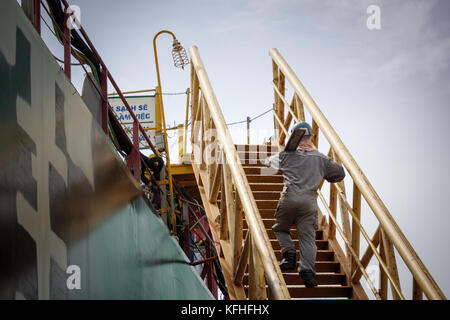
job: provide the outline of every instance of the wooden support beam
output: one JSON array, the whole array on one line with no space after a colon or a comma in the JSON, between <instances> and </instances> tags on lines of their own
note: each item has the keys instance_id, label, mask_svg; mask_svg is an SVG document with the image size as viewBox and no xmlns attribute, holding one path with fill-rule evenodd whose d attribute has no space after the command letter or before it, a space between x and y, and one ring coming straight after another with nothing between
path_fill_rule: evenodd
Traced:
<instances>
[{"instance_id":1,"label":"wooden support beam","mask_svg":"<svg viewBox=\"0 0 450 320\"><path fill-rule=\"evenodd\" d=\"M367 266L374 254L373 250L369 245L366 250L361 259L361 263L364 267L368 267ZM371 241L373 244L375 248L379 245L380 239L380 228L379 225L371 239ZM359 282L360 279L362 275L361 271L358 269L356 269L352 276L352 282L355 283Z\"/></svg>"},{"instance_id":2,"label":"wooden support beam","mask_svg":"<svg viewBox=\"0 0 450 320\"><path fill-rule=\"evenodd\" d=\"M278 89L282 97L283 96L284 98L285 94L285 77L282 71L279 68L279 76ZM285 112L285 104L280 101L278 117L284 122Z\"/></svg>"},{"instance_id":3,"label":"wooden support beam","mask_svg":"<svg viewBox=\"0 0 450 320\"><path fill-rule=\"evenodd\" d=\"M192 109L193 111L197 109L198 105L199 93L199 83L198 78L195 72L194 67L191 63L190 71L191 87L190 86L191 98L191 103Z\"/></svg>"},{"instance_id":4,"label":"wooden support beam","mask_svg":"<svg viewBox=\"0 0 450 320\"><path fill-rule=\"evenodd\" d=\"M283 107L284 105L288 106L288 112L287 117L291 117L289 121L286 120L282 123L287 123L289 124L292 119L293 119L298 122L298 118L293 108L294 98L293 96L293 100L290 105L284 96L280 91L275 83L276 82L272 82L272 85L275 91L278 95L278 96L281 100ZM282 119L284 118L278 114L281 120ZM287 127L286 124L285 127Z\"/></svg>"},{"instance_id":5,"label":"wooden support beam","mask_svg":"<svg viewBox=\"0 0 450 320\"><path fill-rule=\"evenodd\" d=\"M221 193L220 210L220 214L221 214L220 218L221 224L220 235L220 239L225 240L229 240L228 221L226 203L226 198L225 185L223 177L222 176L220 186L221 186ZM222 171L218 173L219 175L223 176L223 166L221 169Z\"/></svg>"},{"instance_id":6,"label":"wooden support beam","mask_svg":"<svg viewBox=\"0 0 450 320\"><path fill-rule=\"evenodd\" d=\"M361 220L361 193L355 183L353 183L353 204L352 206L353 210L359 221ZM352 246L359 258L360 252L360 232L361 232L358 225L353 217L352 218ZM351 269L352 275L356 268L356 263L353 258L352 260Z\"/></svg>"},{"instance_id":7,"label":"wooden support beam","mask_svg":"<svg viewBox=\"0 0 450 320\"><path fill-rule=\"evenodd\" d=\"M275 83L277 87L278 85L279 77L279 73L278 68L274 61L272 61L273 81L273 83ZM274 115L279 113L278 112L280 103L280 99L274 87L274 112L273 110ZM276 122L274 118L274 127L275 133L279 133L281 130L279 123ZM278 141L278 137L276 137L277 139Z\"/></svg>"},{"instance_id":8,"label":"wooden support beam","mask_svg":"<svg viewBox=\"0 0 450 320\"><path fill-rule=\"evenodd\" d=\"M336 217L337 209L337 191L333 183L330 183L330 199L329 203L330 213L335 217ZM328 234L330 239L335 239L336 231L336 227L332 219L330 217L329 222L329 230Z\"/></svg>"},{"instance_id":9,"label":"wooden support beam","mask_svg":"<svg viewBox=\"0 0 450 320\"><path fill-rule=\"evenodd\" d=\"M193 66L191 63L191 89L190 87L191 96L191 141L194 141L194 129L193 131L195 121L197 120L197 114L199 107L199 83Z\"/></svg>"},{"instance_id":10,"label":"wooden support beam","mask_svg":"<svg viewBox=\"0 0 450 320\"><path fill-rule=\"evenodd\" d=\"M207 154L207 165L209 181L208 186L209 190L208 196L213 194L213 185L216 174L217 161L216 156L217 141L214 132L214 125L212 120L210 117L209 121L209 125L207 135L207 144L205 153Z\"/></svg>"},{"instance_id":11,"label":"wooden support beam","mask_svg":"<svg viewBox=\"0 0 450 320\"><path fill-rule=\"evenodd\" d=\"M312 131L313 135L312 140L311 138L313 144L317 147L318 147L319 139L319 128L317 123L313 118L312 123Z\"/></svg>"},{"instance_id":12,"label":"wooden support beam","mask_svg":"<svg viewBox=\"0 0 450 320\"><path fill-rule=\"evenodd\" d=\"M247 232L243 247L241 252L237 266L236 272L234 274L234 282L237 286L241 286L246 268L248 264L249 249L250 236L250 232Z\"/></svg>"},{"instance_id":13,"label":"wooden support beam","mask_svg":"<svg viewBox=\"0 0 450 320\"><path fill-rule=\"evenodd\" d=\"M339 198L339 203L340 211L341 215L342 227L344 234L349 243L351 240L351 230L349 217L349 213L345 204L344 199L346 199L346 197L345 184L343 179L342 181L338 182L338 186L339 185L342 192L342 193ZM341 161L333 150L331 148L332 158L336 163L342 165ZM350 265L353 259L348 246L346 244L346 254ZM342 198L342 196L345 197L345 198Z\"/></svg>"},{"instance_id":14,"label":"wooden support beam","mask_svg":"<svg viewBox=\"0 0 450 320\"><path fill-rule=\"evenodd\" d=\"M283 122L282 121L276 113L274 113L274 117L276 120L276 121L283 132L285 134L283 135L280 132L279 135L277 138L278 147L279 146L284 146L284 138L282 142L281 136L287 136L288 135L288 131L287 130L284 126Z\"/></svg>"},{"instance_id":15,"label":"wooden support beam","mask_svg":"<svg viewBox=\"0 0 450 320\"><path fill-rule=\"evenodd\" d=\"M250 251L249 256L249 281L248 300L266 300L267 298L266 285L264 275L264 271L259 254L252 242L251 236L249 242Z\"/></svg>"},{"instance_id":16,"label":"wooden support beam","mask_svg":"<svg viewBox=\"0 0 450 320\"><path fill-rule=\"evenodd\" d=\"M236 273L243 244L243 211L242 204L239 198L239 194L235 191L235 205L234 207L235 211L233 212L234 216L234 226L229 226L235 230L231 233L235 236L231 243L232 259L232 270L233 274L237 274Z\"/></svg>"},{"instance_id":17,"label":"wooden support beam","mask_svg":"<svg viewBox=\"0 0 450 320\"><path fill-rule=\"evenodd\" d=\"M379 270L379 294L382 300L387 300L388 298L388 278L386 273L380 265ZM380 241L379 247L379 251L380 255L384 262L386 259L383 241ZM381 233L379 237L382 237Z\"/></svg>"},{"instance_id":18,"label":"wooden support beam","mask_svg":"<svg viewBox=\"0 0 450 320\"><path fill-rule=\"evenodd\" d=\"M423 300L423 292L416 280L415 280L413 276L412 300Z\"/></svg>"},{"instance_id":19,"label":"wooden support beam","mask_svg":"<svg viewBox=\"0 0 450 320\"><path fill-rule=\"evenodd\" d=\"M223 164L220 162L216 164L213 177L212 184L210 189L209 198L210 202L213 203L217 202L217 199L219 192L222 179L222 173L223 169L222 168Z\"/></svg>"},{"instance_id":20,"label":"wooden support beam","mask_svg":"<svg viewBox=\"0 0 450 320\"><path fill-rule=\"evenodd\" d=\"M303 103L302 101L296 93L294 93L295 106L296 114L299 122L300 121L305 121L305 116Z\"/></svg>"},{"instance_id":21,"label":"wooden support beam","mask_svg":"<svg viewBox=\"0 0 450 320\"><path fill-rule=\"evenodd\" d=\"M230 263L232 274L234 274L235 266L235 257L234 253L236 234L236 229L235 227L236 223L235 218L236 220L235 210L236 204L234 198L233 191L233 187L232 176L227 163L222 164L222 178L224 185L223 194L225 198L225 207L227 220L228 232L228 238L230 242L231 254L231 258Z\"/></svg>"},{"instance_id":22,"label":"wooden support beam","mask_svg":"<svg viewBox=\"0 0 450 320\"><path fill-rule=\"evenodd\" d=\"M393 245L382 228L381 229L381 236L383 244L383 248L385 252L385 259L389 272L393 278L399 289L401 290L400 280L399 277L395 254ZM392 295L394 300L400 300L401 298L398 294L395 289L391 283L391 287Z\"/></svg>"},{"instance_id":23,"label":"wooden support beam","mask_svg":"<svg viewBox=\"0 0 450 320\"><path fill-rule=\"evenodd\" d=\"M206 101L203 98L202 103L202 143L201 152L202 150L201 156L201 160L200 169L202 170L206 170L206 166L205 151L207 143L208 138L207 135L207 130L209 126L210 118L210 111Z\"/></svg>"},{"instance_id":24,"label":"wooden support beam","mask_svg":"<svg viewBox=\"0 0 450 320\"><path fill-rule=\"evenodd\" d=\"M294 96L290 105L288 105L288 112L285 120L282 126L288 130L290 126L290 125L293 118L295 122L298 122L298 118L295 114L294 111L295 113L294 107L295 101ZM283 131L281 134L280 139L280 143L284 144L284 141L287 136L285 132ZM287 103L287 101L283 98L284 103Z\"/></svg>"},{"instance_id":25,"label":"wooden support beam","mask_svg":"<svg viewBox=\"0 0 450 320\"><path fill-rule=\"evenodd\" d=\"M194 147L198 140L198 134L201 129L200 123L197 120L196 122L197 115L200 111L200 110L199 106L196 110L193 110L191 117L191 143L193 147ZM192 150L192 154L194 154L194 151L196 150Z\"/></svg>"}]
</instances>

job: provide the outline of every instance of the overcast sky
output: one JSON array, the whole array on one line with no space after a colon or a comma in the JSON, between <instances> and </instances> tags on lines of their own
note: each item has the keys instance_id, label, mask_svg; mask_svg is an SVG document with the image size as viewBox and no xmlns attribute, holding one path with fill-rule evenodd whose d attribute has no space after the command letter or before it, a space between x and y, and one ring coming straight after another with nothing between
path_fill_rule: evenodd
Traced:
<instances>
[{"instance_id":1,"label":"overcast sky","mask_svg":"<svg viewBox=\"0 0 450 320\"><path fill-rule=\"evenodd\" d=\"M296 0L204 1L113 1L71 0L81 8L81 21L122 90L154 89L156 82L152 38L160 29L168 29L174 32L184 47L197 45L227 122L233 122L257 115L271 107L273 100L271 61L268 52L270 48L278 48L322 110L365 173L429 270L446 295L450 296L448 233L450 222L448 205L450 172L449 134L450 68L450 1L425 0L369 1L354 0L328 1ZM189 71L173 67L171 55L171 37L162 34L157 40L163 92L180 92L189 87ZM184 121L185 96L164 96L167 121L170 125ZM268 131L267 136L252 137L252 143L259 143L271 134L273 119L267 114L251 124L252 132ZM381 8L381 30L367 29L367 7L373 4ZM244 143L244 124L230 127L237 142ZM410 296L411 279L400 265L406 296ZM362 216L362 221L371 221L367 209ZM61 57L63 51L52 46L52 50ZM74 72L74 80L79 88L79 76ZM329 149L321 147L325 154Z\"/></svg>"}]
</instances>

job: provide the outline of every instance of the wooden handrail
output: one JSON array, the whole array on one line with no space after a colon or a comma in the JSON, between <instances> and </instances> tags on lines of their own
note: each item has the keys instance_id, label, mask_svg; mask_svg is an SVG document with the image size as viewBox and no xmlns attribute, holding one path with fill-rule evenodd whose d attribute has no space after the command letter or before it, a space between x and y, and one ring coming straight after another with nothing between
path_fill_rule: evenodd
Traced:
<instances>
[{"instance_id":1,"label":"wooden handrail","mask_svg":"<svg viewBox=\"0 0 450 320\"><path fill-rule=\"evenodd\" d=\"M290 299L290 296L273 250L271 249L271 245L254 198L231 137L226 124L218 102L213 90L196 46L189 47L191 58L191 62L198 80L202 95L206 101L206 106L209 110L209 115L214 123L217 134L217 138L221 147L226 163L231 173L235 188L239 196L253 242L261 260L264 270L266 280L274 299Z\"/></svg>"},{"instance_id":2,"label":"wooden handrail","mask_svg":"<svg viewBox=\"0 0 450 320\"><path fill-rule=\"evenodd\" d=\"M397 250L414 277L414 279L429 299L446 299L445 296L399 227L363 172L317 105L294 72L278 51L274 47L269 53L273 60L273 69L278 68L294 89L295 93L301 100L310 113L314 122L321 130L351 176L355 184L362 194L381 225L384 231Z\"/></svg>"}]
</instances>

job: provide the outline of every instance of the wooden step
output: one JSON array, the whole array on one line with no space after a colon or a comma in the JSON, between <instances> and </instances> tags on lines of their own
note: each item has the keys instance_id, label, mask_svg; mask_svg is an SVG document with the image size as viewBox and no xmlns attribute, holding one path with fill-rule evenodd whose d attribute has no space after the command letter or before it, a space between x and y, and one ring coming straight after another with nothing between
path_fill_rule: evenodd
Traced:
<instances>
[{"instance_id":1,"label":"wooden step","mask_svg":"<svg viewBox=\"0 0 450 320\"><path fill-rule=\"evenodd\" d=\"M265 166L265 159L271 155L260 153L239 153L238 151L238 157L242 165L243 164L261 164Z\"/></svg>"},{"instance_id":2,"label":"wooden step","mask_svg":"<svg viewBox=\"0 0 450 320\"><path fill-rule=\"evenodd\" d=\"M319 286L324 285L346 285L346 275L343 273L316 273L315 279ZM304 285L303 281L297 272L293 272L291 273L283 273L283 276L287 285ZM246 273L243 280L243 284L246 285L248 284L248 273Z\"/></svg>"},{"instance_id":3,"label":"wooden step","mask_svg":"<svg viewBox=\"0 0 450 320\"><path fill-rule=\"evenodd\" d=\"M279 183L283 184L283 177L280 175L247 175L247 179L249 183L271 183L269 184L275 183Z\"/></svg>"},{"instance_id":4,"label":"wooden step","mask_svg":"<svg viewBox=\"0 0 450 320\"><path fill-rule=\"evenodd\" d=\"M255 162L249 163L244 162L246 161L242 162L241 160L241 165L246 167L250 167L263 168L263 167L266 168L266 167L264 163L265 162L261 162L253 163Z\"/></svg>"},{"instance_id":5,"label":"wooden step","mask_svg":"<svg viewBox=\"0 0 450 320\"><path fill-rule=\"evenodd\" d=\"M329 247L328 242L327 240L316 240L316 245L318 250L328 250ZM281 248L279 243L278 240L274 239L272 239L270 240L273 250L280 250ZM299 250L299 243L297 239L292 239L296 250Z\"/></svg>"},{"instance_id":6,"label":"wooden step","mask_svg":"<svg viewBox=\"0 0 450 320\"><path fill-rule=\"evenodd\" d=\"M244 164L243 167L245 173L249 175L280 175L281 177L281 172L270 168L265 167L261 167L249 166Z\"/></svg>"},{"instance_id":7,"label":"wooden step","mask_svg":"<svg viewBox=\"0 0 450 320\"><path fill-rule=\"evenodd\" d=\"M267 230L271 229L272 227L275 223L275 219L273 217L271 218L263 218L262 221L264 225ZM246 221L244 218L243 225L243 229L248 229L248 226ZM292 225L290 229L291 231L295 231L296 230L296 226L294 225Z\"/></svg>"},{"instance_id":8,"label":"wooden step","mask_svg":"<svg viewBox=\"0 0 450 320\"><path fill-rule=\"evenodd\" d=\"M315 264L315 269L316 273L326 273L324 272L331 273L339 273L342 271L339 262L335 261L316 261ZM297 270L299 266L299 262L297 260L296 269Z\"/></svg>"},{"instance_id":9,"label":"wooden step","mask_svg":"<svg viewBox=\"0 0 450 320\"><path fill-rule=\"evenodd\" d=\"M334 254L332 250L317 250L316 257L315 261L334 261L335 259ZM282 260L282 255L281 250L274 250L277 260L280 261ZM300 254L298 250L297 251L297 257L298 259Z\"/></svg>"},{"instance_id":10,"label":"wooden step","mask_svg":"<svg viewBox=\"0 0 450 320\"><path fill-rule=\"evenodd\" d=\"M252 192L255 200L274 200L278 202L281 194L280 191L254 191ZM219 191L218 196L219 200L221 197L221 191ZM233 192L233 196L235 196L235 192Z\"/></svg>"},{"instance_id":11,"label":"wooden step","mask_svg":"<svg viewBox=\"0 0 450 320\"><path fill-rule=\"evenodd\" d=\"M275 200L278 202L280 198L280 192L278 191L253 191L253 195L255 200Z\"/></svg>"},{"instance_id":12,"label":"wooden step","mask_svg":"<svg viewBox=\"0 0 450 320\"><path fill-rule=\"evenodd\" d=\"M242 166L254 166L267 168L265 165L265 160L267 157L268 156L258 155L249 156L245 155L239 155L239 159L241 163ZM277 171L273 171L274 174Z\"/></svg>"},{"instance_id":13,"label":"wooden step","mask_svg":"<svg viewBox=\"0 0 450 320\"><path fill-rule=\"evenodd\" d=\"M257 205L258 209L271 209L275 210L277 207L279 201L277 200L256 200Z\"/></svg>"},{"instance_id":14,"label":"wooden step","mask_svg":"<svg viewBox=\"0 0 450 320\"><path fill-rule=\"evenodd\" d=\"M302 285L287 285L288 290L292 298L336 298L340 297L351 298L352 296L352 288L349 286L319 286L312 288L307 288ZM248 285L243 286L247 295L248 293Z\"/></svg>"},{"instance_id":15,"label":"wooden step","mask_svg":"<svg viewBox=\"0 0 450 320\"><path fill-rule=\"evenodd\" d=\"M341 297L352 298L352 288L349 286L319 286L312 288L306 288L305 286L295 285L287 285L291 297L300 298L328 298Z\"/></svg>"},{"instance_id":16,"label":"wooden step","mask_svg":"<svg viewBox=\"0 0 450 320\"><path fill-rule=\"evenodd\" d=\"M316 273L315 279L319 286L328 285L346 285L346 275L343 273ZM303 281L298 273L284 273L283 276L287 285L304 285Z\"/></svg>"},{"instance_id":17,"label":"wooden step","mask_svg":"<svg viewBox=\"0 0 450 320\"><path fill-rule=\"evenodd\" d=\"M255 151L255 150L246 151L238 150L237 151L238 155L246 158L259 158L264 159L267 157L269 157L278 153L277 151L265 150L261 150L263 149Z\"/></svg>"},{"instance_id":18,"label":"wooden step","mask_svg":"<svg viewBox=\"0 0 450 320\"><path fill-rule=\"evenodd\" d=\"M274 215L276 210L274 209L259 209L259 212L262 219L274 219Z\"/></svg>"},{"instance_id":19,"label":"wooden step","mask_svg":"<svg viewBox=\"0 0 450 320\"><path fill-rule=\"evenodd\" d=\"M336 261L315 261L315 272L318 273L332 273L330 274L338 273L342 273L343 271L341 268L340 263ZM295 268L291 270L287 270L283 273L294 273L298 270L299 266L299 261L297 261ZM247 266L244 272L248 272L248 264ZM281 261L277 260L277 264Z\"/></svg>"},{"instance_id":20,"label":"wooden step","mask_svg":"<svg viewBox=\"0 0 450 320\"><path fill-rule=\"evenodd\" d=\"M267 151L276 152L278 151L278 147L277 146L257 145L235 145L236 150L239 152L249 151L252 152Z\"/></svg>"},{"instance_id":21,"label":"wooden step","mask_svg":"<svg viewBox=\"0 0 450 320\"><path fill-rule=\"evenodd\" d=\"M277 207L279 201L277 200L256 200L256 202L258 209L270 209L275 210ZM216 201L220 204L221 200Z\"/></svg>"},{"instance_id":22,"label":"wooden step","mask_svg":"<svg viewBox=\"0 0 450 320\"><path fill-rule=\"evenodd\" d=\"M237 149L235 150L256 150L265 149L274 151L278 151L278 147L273 145L257 144L236 144L233 146Z\"/></svg>"},{"instance_id":23,"label":"wooden step","mask_svg":"<svg viewBox=\"0 0 450 320\"><path fill-rule=\"evenodd\" d=\"M267 232L269 239L276 239L276 237L273 231L274 230L268 229ZM323 239L323 233L321 230L317 230L319 231L316 231L316 240L320 240ZM291 235L292 239L296 239L298 238L297 231L295 230L291 230ZM245 238L247 231L247 229L243 229L243 237Z\"/></svg>"},{"instance_id":24,"label":"wooden step","mask_svg":"<svg viewBox=\"0 0 450 320\"><path fill-rule=\"evenodd\" d=\"M265 191L280 192L283 190L284 184L285 183L250 183L249 181L250 188L253 192L258 191Z\"/></svg>"}]
</instances>

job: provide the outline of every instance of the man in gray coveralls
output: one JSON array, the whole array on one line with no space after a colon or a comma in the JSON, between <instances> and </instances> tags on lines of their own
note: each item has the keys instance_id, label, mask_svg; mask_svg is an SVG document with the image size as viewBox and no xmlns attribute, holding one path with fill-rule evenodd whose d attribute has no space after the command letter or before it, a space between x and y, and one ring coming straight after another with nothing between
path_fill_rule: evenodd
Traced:
<instances>
[{"instance_id":1,"label":"man in gray coveralls","mask_svg":"<svg viewBox=\"0 0 450 320\"><path fill-rule=\"evenodd\" d=\"M272 228L280 244L283 258L280 264L280 270L294 269L297 261L296 251L290 235L290 227L295 223L298 233L300 254L299 275L303 280L306 287L313 287L317 286L315 279L315 261L317 248L315 241L315 234L318 227L317 204L317 191L322 179L332 182L339 182L346 176L343 168L328 157L317 151L311 141L312 135L311 126L305 122L300 122L294 126L291 132L299 128L305 128L306 132L295 151L282 151L266 159L265 166L280 170L284 178L284 187L275 214L276 221Z\"/></svg>"}]
</instances>

